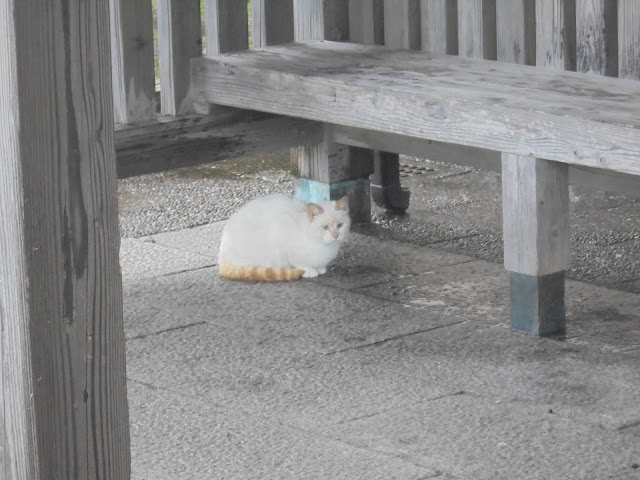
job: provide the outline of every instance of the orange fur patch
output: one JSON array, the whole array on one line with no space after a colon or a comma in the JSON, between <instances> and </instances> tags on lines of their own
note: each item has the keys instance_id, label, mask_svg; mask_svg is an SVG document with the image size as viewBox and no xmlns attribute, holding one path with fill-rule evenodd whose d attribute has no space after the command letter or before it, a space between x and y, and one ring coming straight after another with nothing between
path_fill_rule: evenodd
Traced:
<instances>
[{"instance_id":1,"label":"orange fur patch","mask_svg":"<svg viewBox=\"0 0 640 480\"><path fill-rule=\"evenodd\" d=\"M252 267L238 266L225 263L219 265L219 275L230 280L249 281L283 281L299 279L303 275L304 271L300 269L286 268L260 267Z\"/></svg>"}]
</instances>

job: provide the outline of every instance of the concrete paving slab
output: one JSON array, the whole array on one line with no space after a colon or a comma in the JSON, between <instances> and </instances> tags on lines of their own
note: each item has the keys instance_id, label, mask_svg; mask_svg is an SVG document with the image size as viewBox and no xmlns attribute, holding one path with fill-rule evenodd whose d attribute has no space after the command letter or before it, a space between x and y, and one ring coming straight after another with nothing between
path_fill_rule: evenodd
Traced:
<instances>
[{"instance_id":1,"label":"concrete paving slab","mask_svg":"<svg viewBox=\"0 0 640 480\"><path fill-rule=\"evenodd\" d=\"M441 472L386 454L357 447L254 417L231 415L208 402L129 382L129 397L132 423L131 427L132 447L135 453L132 459L132 480L220 479L264 479L381 479L420 480L437 477Z\"/></svg>"},{"instance_id":2,"label":"concrete paving slab","mask_svg":"<svg viewBox=\"0 0 640 480\"><path fill-rule=\"evenodd\" d=\"M398 456L433 469L447 471L457 475L478 480L545 479L627 479L640 478L640 471L635 467L640 457L640 443L623 432L605 431L592 425L580 423L549 413L549 408L517 403L497 402L493 399L465 394L435 399L407 409L392 410L378 415L323 429L323 433L355 446Z\"/></svg>"},{"instance_id":3,"label":"concrete paving slab","mask_svg":"<svg viewBox=\"0 0 640 480\"><path fill-rule=\"evenodd\" d=\"M479 321L491 324L509 324L509 288L508 277L503 267L492 263L481 261L472 261L455 265L436 267L419 275L357 289L357 292L421 309L430 314L444 314L454 316L459 319Z\"/></svg>"},{"instance_id":4,"label":"concrete paving slab","mask_svg":"<svg viewBox=\"0 0 640 480\"><path fill-rule=\"evenodd\" d=\"M225 222L216 222L212 223L176 231L160 233L145 238L151 238L155 243L187 252L194 253L210 258L217 264L218 253L222 232Z\"/></svg>"},{"instance_id":5,"label":"concrete paving slab","mask_svg":"<svg viewBox=\"0 0 640 480\"><path fill-rule=\"evenodd\" d=\"M184 251L156 243L150 237L142 238L126 238L121 240L120 261L122 271L123 283L145 278L149 278L214 265L215 261L211 257L206 257L190 251Z\"/></svg>"}]
</instances>

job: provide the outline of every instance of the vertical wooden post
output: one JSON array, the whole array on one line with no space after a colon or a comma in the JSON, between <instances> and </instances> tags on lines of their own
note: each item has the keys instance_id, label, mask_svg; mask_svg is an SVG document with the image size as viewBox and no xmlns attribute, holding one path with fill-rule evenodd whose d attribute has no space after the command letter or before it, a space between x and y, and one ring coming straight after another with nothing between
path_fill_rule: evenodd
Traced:
<instances>
[{"instance_id":1,"label":"vertical wooden post","mask_svg":"<svg viewBox=\"0 0 640 480\"><path fill-rule=\"evenodd\" d=\"M354 222L369 222L371 217L370 186L368 176L371 172L373 153L368 150L336 144L328 140L329 135L325 133L325 139L320 144L300 146L291 150L292 172L296 178L295 189L296 197L307 202L312 201L335 200L347 194L350 198L350 215ZM324 12L324 2L338 2L342 0L294 0L294 34L296 42L319 40L323 40L326 34L340 35L345 28L337 24L339 11L346 14L347 10L336 5ZM329 38L334 41L339 38Z\"/></svg>"},{"instance_id":2,"label":"vertical wooden post","mask_svg":"<svg viewBox=\"0 0 640 480\"><path fill-rule=\"evenodd\" d=\"M453 2L445 0L421 0L420 6L421 30L421 49L429 52L455 55L458 53L457 6L457 2Z\"/></svg>"},{"instance_id":3,"label":"vertical wooden post","mask_svg":"<svg viewBox=\"0 0 640 480\"><path fill-rule=\"evenodd\" d=\"M536 10L536 65L575 71L576 67L576 25L575 21L576 9L575 0L536 0L535 4Z\"/></svg>"},{"instance_id":4,"label":"vertical wooden post","mask_svg":"<svg viewBox=\"0 0 640 480\"><path fill-rule=\"evenodd\" d=\"M465 57L496 60L496 0L458 0L458 43L459 55Z\"/></svg>"},{"instance_id":5,"label":"vertical wooden post","mask_svg":"<svg viewBox=\"0 0 640 480\"><path fill-rule=\"evenodd\" d=\"M157 0L157 10L160 84L161 92L161 113L174 115L188 113L193 111L190 89L190 59L202 56L202 44L200 6L199 0Z\"/></svg>"},{"instance_id":6,"label":"vertical wooden post","mask_svg":"<svg viewBox=\"0 0 640 480\"><path fill-rule=\"evenodd\" d=\"M101 0L0 0L0 68L5 78L0 94L0 210L4 222L0 232L0 385L3 464L0 475L3 479L46 480L55 479L124 480L130 478L130 458L122 303L116 187L116 167L113 137L114 124L109 51L109 3Z\"/></svg>"},{"instance_id":7,"label":"vertical wooden post","mask_svg":"<svg viewBox=\"0 0 640 480\"><path fill-rule=\"evenodd\" d=\"M504 255L505 267L510 273L511 291L511 324L514 329L534 334L547 335L565 332L564 278L569 262L569 223L568 166L561 163L502 153L502 166Z\"/></svg>"},{"instance_id":8,"label":"vertical wooden post","mask_svg":"<svg viewBox=\"0 0 640 480\"><path fill-rule=\"evenodd\" d=\"M581 72L588 72L602 75L617 76L618 72L617 37L618 16L617 11L617 0L581 0L576 3L577 59L577 70Z\"/></svg>"},{"instance_id":9,"label":"vertical wooden post","mask_svg":"<svg viewBox=\"0 0 640 480\"><path fill-rule=\"evenodd\" d=\"M384 13L383 0L349 0L348 6L350 42L381 45L384 44Z\"/></svg>"},{"instance_id":10,"label":"vertical wooden post","mask_svg":"<svg viewBox=\"0 0 640 480\"><path fill-rule=\"evenodd\" d=\"M251 0L252 8L252 35L254 48L293 42L293 4L291 0Z\"/></svg>"},{"instance_id":11,"label":"vertical wooden post","mask_svg":"<svg viewBox=\"0 0 640 480\"><path fill-rule=\"evenodd\" d=\"M111 11L111 45L114 115L116 123L134 123L153 119L156 115L155 83L153 41L152 9L149 0L110 0Z\"/></svg>"},{"instance_id":12,"label":"vertical wooden post","mask_svg":"<svg viewBox=\"0 0 640 480\"><path fill-rule=\"evenodd\" d=\"M249 47L248 40L248 21L247 2L243 0L204 0L205 12L206 52L207 56L212 56L224 53L240 50L244 50Z\"/></svg>"},{"instance_id":13,"label":"vertical wooden post","mask_svg":"<svg viewBox=\"0 0 640 480\"><path fill-rule=\"evenodd\" d=\"M530 157L502 153L503 220L504 248L505 267L510 275L511 325L516 330L542 335L548 335L564 332L566 323L565 317L564 284L565 271L569 264L569 208L568 165ZM497 60L518 63L534 63L536 58L536 38L541 36L540 30L536 35L534 3L524 0L512 1L497 0ZM542 0L537 10L548 11L550 6ZM564 54L563 49L557 48L546 53ZM551 57L548 62L553 65L560 63L557 59ZM557 21L555 25L560 29L564 28L564 22ZM547 31L549 26L538 24L537 28ZM559 16L560 2L556 2L556 16ZM551 36L556 38L562 35L561 30Z\"/></svg>"},{"instance_id":14,"label":"vertical wooden post","mask_svg":"<svg viewBox=\"0 0 640 480\"><path fill-rule=\"evenodd\" d=\"M618 43L619 65L619 77L640 80L640 3L636 0L619 0L618 7Z\"/></svg>"}]
</instances>

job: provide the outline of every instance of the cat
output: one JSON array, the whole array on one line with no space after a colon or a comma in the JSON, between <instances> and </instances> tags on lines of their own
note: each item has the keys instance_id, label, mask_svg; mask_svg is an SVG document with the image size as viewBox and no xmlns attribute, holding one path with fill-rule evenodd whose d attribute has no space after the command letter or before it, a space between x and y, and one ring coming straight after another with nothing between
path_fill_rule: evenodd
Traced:
<instances>
[{"instance_id":1,"label":"cat","mask_svg":"<svg viewBox=\"0 0 640 480\"><path fill-rule=\"evenodd\" d=\"M276 281L293 280L301 277L312 278L325 273L327 265L337 257L340 248L348 237L350 226L349 208L347 196L335 201L308 203L279 194L252 200L231 216L223 229L219 252L219 272L221 276L231 280Z\"/></svg>"}]
</instances>

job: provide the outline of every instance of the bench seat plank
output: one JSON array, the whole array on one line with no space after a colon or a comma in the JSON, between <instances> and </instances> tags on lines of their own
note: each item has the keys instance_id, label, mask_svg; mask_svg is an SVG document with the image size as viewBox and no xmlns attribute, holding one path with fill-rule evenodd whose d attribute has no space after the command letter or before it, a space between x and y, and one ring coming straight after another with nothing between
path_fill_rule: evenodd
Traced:
<instances>
[{"instance_id":1,"label":"bench seat plank","mask_svg":"<svg viewBox=\"0 0 640 480\"><path fill-rule=\"evenodd\" d=\"M491 150L640 175L640 82L498 62L401 50L389 50L382 47L325 41L269 47L192 61L192 79L195 95L206 102L297 117L340 125L477 147Z\"/></svg>"}]
</instances>

